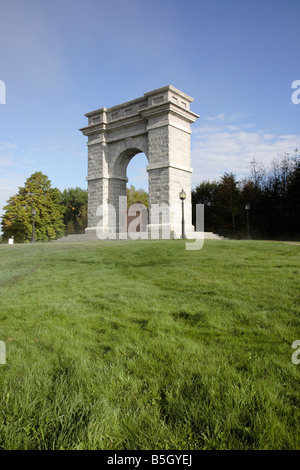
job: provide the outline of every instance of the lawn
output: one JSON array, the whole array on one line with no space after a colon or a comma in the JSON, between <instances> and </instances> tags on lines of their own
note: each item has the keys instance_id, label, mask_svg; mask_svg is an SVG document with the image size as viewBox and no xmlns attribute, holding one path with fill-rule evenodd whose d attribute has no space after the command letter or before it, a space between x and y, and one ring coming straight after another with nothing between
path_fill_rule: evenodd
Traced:
<instances>
[{"instance_id":1,"label":"lawn","mask_svg":"<svg viewBox=\"0 0 300 470\"><path fill-rule=\"evenodd\" d=\"M6 345L6 364L0 365L0 449L108 449L112 450L163 449L300 449L299 417L299 386L300 366L292 362L292 343L300 338L299 296L300 246L279 242L233 241L206 240L201 251L187 251L182 240L166 241L112 241L81 243L60 243L16 245L0 245L0 339Z\"/></svg>"}]
</instances>

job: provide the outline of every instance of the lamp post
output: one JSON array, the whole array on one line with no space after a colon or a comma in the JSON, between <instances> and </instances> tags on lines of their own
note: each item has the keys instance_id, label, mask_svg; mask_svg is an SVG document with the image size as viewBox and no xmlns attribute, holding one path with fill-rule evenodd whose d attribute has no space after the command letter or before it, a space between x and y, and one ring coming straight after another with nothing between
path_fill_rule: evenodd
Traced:
<instances>
[{"instance_id":1,"label":"lamp post","mask_svg":"<svg viewBox=\"0 0 300 470\"><path fill-rule=\"evenodd\" d=\"M250 230L249 215L250 205L248 202L245 206L245 208L247 216L247 239L249 240L251 239Z\"/></svg>"},{"instance_id":2,"label":"lamp post","mask_svg":"<svg viewBox=\"0 0 300 470\"><path fill-rule=\"evenodd\" d=\"M179 194L179 198L181 199L182 203L182 237L180 238L184 239L186 238L185 235L185 229L184 212L184 201L186 198L186 194L183 188Z\"/></svg>"},{"instance_id":3,"label":"lamp post","mask_svg":"<svg viewBox=\"0 0 300 470\"><path fill-rule=\"evenodd\" d=\"M34 208L31 210L32 218L33 216L32 225L32 238L31 242L34 243L35 243L35 219L36 211Z\"/></svg>"}]
</instances>

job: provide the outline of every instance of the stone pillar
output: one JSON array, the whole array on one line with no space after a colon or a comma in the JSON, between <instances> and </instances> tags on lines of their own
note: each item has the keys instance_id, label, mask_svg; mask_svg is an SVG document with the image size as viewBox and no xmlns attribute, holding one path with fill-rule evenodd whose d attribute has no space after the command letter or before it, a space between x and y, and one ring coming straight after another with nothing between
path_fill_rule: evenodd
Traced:
<instances>
[{"instance_id":1,"label":"stone pillar","mask_svg":"<svg viewBox=\"0 0 300 470\"><path fill-rule=\"evenodd\" d=\"M172 87L166 87L163 94L156 90L145 94L148 98L148 108L141 113L148 120L148 138L149 148L148 152L149 164L147 168L149 180L149 191L150 215L149 230L160 233L164 231L167 237L168 229L170 238L181 238L182 209L179 194L183 188L187 196L185 203L185 233L188 238L192 237L193 232L191 206L191 147L190 138L191 134L190 125L199 117L190 111L189 106L193 99ZM157 212L157 204L161 204L163 208L158 221ZM160 106L153 106L159 102Z\"/></svg>"},{"instance_id":2,"label":"stone pillar","mask_svg":"<svg viewBox=\"0 0 300 470\"><path fill-rule=\"evenodd\" d=\"M118 233L126 231L126 226L124 222L127 217L127 203L122 205L126 207L120 207L120 197L127 198L127 178L115 177L111 177L109 181L109 200L110 207L115 207L111 211L109 223L110 228L109 232L113 232L113 227L116 233ZM121 213L121 222L120 219L120 211ZM126 214L123 212L126 211Z\"/></svg>"},{"instance_id":3,"label":"stone pillar","mask_svg":"<svg viewBox=\"0 0 300 470\"><path fill-rule=\"evenodd\" d=\"M109 177L108 173L106 132L107 118L107 108L102 108L95 112L85 114L89 119L89 126L81 130L88 138L88 174L87 178L88 184L88 226L85 233L94 233L97 226L103 231L107 231L109 226L109 213L108 209L109 193Z\"/></svg>"}]
</instances>

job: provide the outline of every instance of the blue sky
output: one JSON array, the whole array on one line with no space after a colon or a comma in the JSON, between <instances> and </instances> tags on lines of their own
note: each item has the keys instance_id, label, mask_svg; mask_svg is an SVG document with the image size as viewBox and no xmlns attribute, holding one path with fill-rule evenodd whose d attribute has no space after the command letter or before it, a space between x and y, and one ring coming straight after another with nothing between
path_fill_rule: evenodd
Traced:
<instances>
[{"instance_id":1,"label":"blue sky","mask_svg":"<svg viewBox=\"0 0 300 470\"><path fill-rule=\"evenodd\" d=\"M254 158L267 164L274 158L300 146L300 106L292 103L292 82L300 79L299 51L300 37L300 0L109 0L0 0L0 79L6 84L6 104L0 104L0 210L11 195L15 194L33 172L41 171L49 177L53 186L63 189L78 186L86 189L87 159L86 138L77 130L88 123L84 114L100 107L109 107L140 97L146 92L170 84L195 98L190 109L201 116L192 127L192 188L205 179L218 179L227 171L232 171L240 178L249 173L249 162ZM146 187L146 158L138 154L129 166L129 181L139 187Z\"/></svg>"}]
</instances>

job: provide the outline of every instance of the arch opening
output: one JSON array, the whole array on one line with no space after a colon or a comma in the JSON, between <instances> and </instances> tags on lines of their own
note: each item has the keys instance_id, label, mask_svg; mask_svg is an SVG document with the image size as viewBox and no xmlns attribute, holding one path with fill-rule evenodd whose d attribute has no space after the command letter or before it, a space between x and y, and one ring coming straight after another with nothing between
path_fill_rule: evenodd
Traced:
<instances>
[{"instance_id":1,"label":"arch opening","mask_svg":"<svg viewBox=\"0 0 300 470\"><path fill-rule=\"evenodd\" d=\"M126 171L127 183L127 190L132 186L137 190L142 190L148 194L148 174L146 168L148 164L148 160L146 155L142 152L133 156L129 161L127 165Z\"/></svg>"},{"instance_id":2,"label":"arch opening","mask_svg":"<svg viewBox=\"0 0 300 470\"><path fill-rule=\"evenodd\" d=\"M142 152L140 152L131 158L127 165L126 171L127 181L127 231L130 232L133 230L137 232L145 232L149 219L148 175L146 169L148 162L148 157Z\"/></svg>"}]
</instances>

